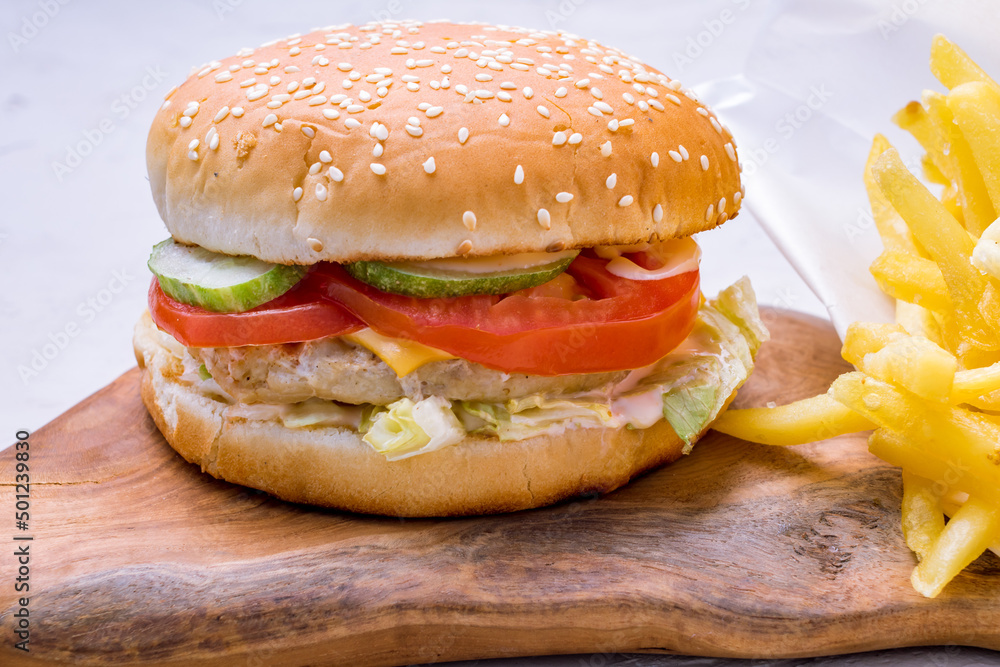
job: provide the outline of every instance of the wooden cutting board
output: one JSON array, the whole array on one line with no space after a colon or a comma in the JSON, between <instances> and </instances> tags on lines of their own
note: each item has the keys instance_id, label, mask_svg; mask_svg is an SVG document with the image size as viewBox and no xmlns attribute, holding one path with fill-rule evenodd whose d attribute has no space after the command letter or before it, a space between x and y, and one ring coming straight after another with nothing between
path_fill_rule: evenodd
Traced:
<instances>
[{"instance_id":1,"label":"wooden cutting board","mask_svg":"<svg viewBox=\"0 0 1000 667\"><path fill-rule=\"evenodd\" d=\"M30 654L12 649L15 563L9 547L0 558L0 664L316 665L391 665L489 657L598 652L672 652L712 656L779 657L822 655L891 647L951 643L1000 649L1000 560L987 553L934 600L923 599L908 584L914 559L901 540L899 516L900 473L866 453L865 437L847 436L788 450L752 445L712 432L683 461L646 475L616 493L504 516L445 520L405 520L359 516L289 504L206 476L174 454L159 435L138 398L138 371L134 369L34 434L30 440L32 524L26 533L13 530L13 448L2 454L0 507L7 516L7 534L30 535ZM766 312L775 339L762 350L757 371L736 402L745 406L788 401L821 392L847 366L839 359L837 338L827 323L798 313Z\"/></svg>"}]
</instances>

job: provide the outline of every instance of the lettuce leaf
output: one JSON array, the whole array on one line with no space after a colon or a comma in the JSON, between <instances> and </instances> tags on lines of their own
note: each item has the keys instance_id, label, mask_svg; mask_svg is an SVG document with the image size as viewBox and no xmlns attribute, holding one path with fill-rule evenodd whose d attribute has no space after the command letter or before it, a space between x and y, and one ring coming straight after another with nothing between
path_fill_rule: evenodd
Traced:
<instances>
[{"instance_id":1,"label":"lettuce leaf","mask_svg":"<svg viewBox=\"0 0 1000 667\"><path fill-rule=\"evenodd\" d=\"M389 405L387 410L370 414L371 426L362 438L389 460L397 460L432 451L457 443L466 437L466 431L452 410L450 401L439 396L434 396L415 402L408 398L403 398Z\"/></svg>"}]
</instances>

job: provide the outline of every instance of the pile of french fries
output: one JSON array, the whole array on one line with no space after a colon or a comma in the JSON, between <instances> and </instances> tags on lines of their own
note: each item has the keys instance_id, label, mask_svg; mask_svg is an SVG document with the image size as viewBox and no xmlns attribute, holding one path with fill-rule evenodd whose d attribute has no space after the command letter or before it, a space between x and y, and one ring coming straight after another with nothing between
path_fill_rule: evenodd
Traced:
<instances>
[{"instance_id":1,"label":"pile of french fries","mask_svg":"<svg viewBox=\"0 0 1000 667\"><path fill-rule=\"evenodd\" d=\"M926 597L936 597L953 577L989 548L1000 556L1000 218L1000 87L960 48L939 34L933 41L930 63L933 74L949 91L946 95L926 90L920 102L910 102L892 120L912 134L926 151L922 159L923 177L942 193L938 197L906 168L898 153L881 134L875 138L863 176L884 250L870 268L881 289L896 300L896 324L853 323L847 331L841 355L858 369L835 379L828 393L783 406L728 411L713 425L717 430L752 442L788 446L873 429L868 448L878 457L903 469L902 527L906 542L918 560L910 581Z\"/></svg>"}]
</instances>

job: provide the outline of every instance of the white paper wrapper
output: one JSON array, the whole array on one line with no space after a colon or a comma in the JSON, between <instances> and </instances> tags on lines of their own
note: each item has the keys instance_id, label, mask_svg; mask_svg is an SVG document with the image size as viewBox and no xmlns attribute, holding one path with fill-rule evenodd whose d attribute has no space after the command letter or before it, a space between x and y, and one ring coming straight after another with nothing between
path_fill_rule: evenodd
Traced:
<instances>
[{"instance_id":1,"label":"white paper wrapper","mask_svg":"<svg viewBox=\"0 0 1000 667\"><path fill-rule=\"evenodd\" d=\"M916 172L921 151L917 143L892 125L891 115L927 88L944 89L931 75L928 64L932 35L942 32L969 52L987 71L1000 76L1000 55L991 41L1000 27L1000 4L992 0L949 2L926 0L817 2L806 0L776 2L751 49L742 74L695 87L696 92L725 119L738 139L747 190L747 206L827 308L841 338L851 321L893 321L894 303L879 291L867 268L882 249L863 186L863 167L875 132L886 134Z\"/></svg>"}]
</instances>

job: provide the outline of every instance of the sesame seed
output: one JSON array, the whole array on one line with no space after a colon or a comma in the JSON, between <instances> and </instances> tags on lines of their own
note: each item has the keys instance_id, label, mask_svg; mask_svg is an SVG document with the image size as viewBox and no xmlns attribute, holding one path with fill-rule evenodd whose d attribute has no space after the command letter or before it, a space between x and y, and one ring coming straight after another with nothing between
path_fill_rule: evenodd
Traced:
<instances>
[{"instance_id":1,"label":"sesame seed","mask_svg":"<svg viewBox=\"0 0 1000 667\"><path fill-rule=\"evenodd\" d=\"M322 167L322 162L315 162L310 166L309 171L309 175L315 175L319 173Z\"/></svg>"},{"instance_id":2,"label":"sesame seed","mask_svg":"<svg viewBox=\"0 0 1000 667\"><path fill-rule=\"evenodd\" d=\"M408 53L408 49L401 47L393 47L390 52L393 55L404 55Z\"/></svg>"},{"instance_id":3,"label":"sesame seed","mask_svg":"<svg viewBox=\"0 0 1000 667\"><path fill-rule=\"evenodd\" d=\"M233 107L231 111L232 115L237 118L241 117L244 113L244 109L241 107Z\"/></svg>"},{"instance_id":4,"label":"sesame seed","mask_svg":"<svg viewBox=\"0 0 1000 667\"><path fill-rule=\"evenodd\" d=\"M371 95L369 92L363 90L358 93L359 100L366 103L372 99Z\"/></svg>"},{"instance_id":5,"label":"sesame seed","mask_svg":"<svg viewBox=\"0 0 1000 667\"><path fill-rule=\"evenodd\" d=\"M512 96L508 92L502 91L497 93L497 99L503 102L512 102Z\"/></svg>"},{"instance_id":6,"label":"sesame seed","mask_svg":"<svg viewBox=\"0 0 1000 667\"><path fill-rule=\"evenodd\" d=\"M253 89L247 93L247 97L248 101L255 101L263 97L267 94L266 88L264 89Z\"/></svg>"},{"instance_id":7,"label":"sesame seed","mask_svg":"<svg viewBox=\"0 0 1000 667\"><path fill-rule=\"evenodd\" d=\"M616 173L612 173L606 180L606 187L609 189L613 189L616 185L617 181L617 177Z\"/></svg>"},{"instance_id":8,"label":"sesame seed","mask_svg":"<svg viewBox=\"0 0 1000 667\"><path fill-rule=\"evenodd\" d=\"M493 77L491 75L484 73L480 73L475 76L476 81L481 82L488 82L493 80Z\"/></svg>"},{"instance_id":9,"label":"sesame seed","mask_svg":"<svg viewBox=\"0 0 1000 667\"><path fill-rule=\"evenodd\" d=\"M732 161L736 161L735 151L732 144L727 142L725 145L725 149L727 154Z\"/></svg>"},{"instance_id":10,"label":"sesame seed","mask_svg":"<svg viewBox=\"0 0 1000 667\"><path fill-rule=\"evenodd\" d=\"M233 78L231 72L226 71L216 74L214 78L217 83L221 83L229 81Z\"/></svg>"},{"instance_id":11,"label":"sesame seed","mask_svg":"<svg viewBox=\"0 0 1000 667\"><path fill-rule=\"evenodd\" d=\"M331 120L339 118L340 112L336 109L324 109L322 113L323 113L324 117Z\"/></svg>"},{"instance_id":12,"label":"sesame seed","mask_svg":"<svg viewBox=\"0 0 1000 667\"><path fill-rule=\"evenodd\" d=\"M542 208L537 211L537 219L539 224L546 230L551 229L551 217L549 213L546 209Z\"/></svg>"},{"instance_id":13,"label":"sesame seed","mask_svg":"<svg viewBox=\"0 0 1000 667\"><path fill-rule=\"evenodd\" d=\"M344 180L344 176L343 172L339 169L335 167L331 166L328 170L328 174L332 181L340 183Z\"/></svg>"},{"instance_id":14,"label":"sesame seed","mask_svg":"<svg viewBox=\"0 0 1000 667\"><path fill-rule=\"evenodd\" d=\"M214 133L209 141L209 147L212 151L217 150L220 144L220 136L216 133Z\"/></svg>"},{"instance_id":15,"label":"sesame seed","mask_svg":"<svg viewBox=\"0 0 1000 667\"><path fill-rule=\"evenodd\" d=\"M641 111L646 112L649 110L649 104L648 104L644 101L639 100L641 101L638 102L638 107Z\"/></svg>"},{"instance_id":16,"label":"sesame seed","mask_svg":"<svg viewBox=\"0 0 1000 667\"><path fill-rule=\"evenodd\" d=\"M382 156L384 151L384 146L378 143L374 145L372 153L374 158L378 158Z\"/></svg>"},{"instance_id":17,"label":"sesame seed","mask_svg":"<svg viewBox=\"0 0 1000 667\"><path fill-rule=\"evenodd\" d=\"M707 209L705 217L706 221L711 221L714 217L714 204L710 204Z\"/></svg>"},{"instance_id":18,"label":"sesame seed","mask_svg":"<svg viewBox=\"0 0 1000 667\"><path fill-rule=\"evenodd\" d=\"M683 161L683 157L679 152L672 150L668 151L670 158L679 163Z\"/></svg>"},{"instance_id":19,"label":"sesame seed","mask_svg":"<svg viewBox=\"0 0 1000 667\"><path fill-rule=\"evenodd\" d=\"M434 157L429 157L423 164L424 171L428 174L433 174L436 170L436 163Z\"/></svg>"},{"instance_id":20,"label":"sesame seed","mask_svg":"<svg viewBox=\"0 0 1000 667\"><path fill-rule=\"evenodd\" d=\"M599 118L603 118L603 114L600 110L593 106L589 106L591 107L588 107L588 112L595 116Z\"/></svg>"},{"instance_id":21,"label":"sesame seed","mask_svg":"<svg viewBox=\"0 0 1000 667\"><path fill-rule=\"evenodd\" d=\"M654 222L658 223L662 222L663 216L663 208L661 204L657 204L653 211L653 216Z\"/></svg>"},{"instance_id":22,"label":"sesame seed","mask_svg":"<svg viewBox=\"0 0 1000 667\"><path fill-rule=\"evenodd\" d=\"M567 89L565 87L561 87L556 90L555 95L557 98L561 98L565 97L568 93Z\"/></svg>"},{"instance_id":23,"label":"sesame seed","mask_svg":"<svg viewBox=\"0 0 1000 667\"><path fill-rule=\"evenodd\" d=\"M312 127L306 126L302 126L301 131L306 137L311 138L315 138L315 131Z\"/></svg>"},{"instance_id":24,"label":"sesame seed","mask_svg":"<svg viewBox=\"0 0 1000 667\"><path fill-rule=\"evenodd\" d=\"M460 144L464 145L468 139L470 134L470 133L467 127L461 127L458 133L458 137Z\"/></svg>"},{"instance_id":25,"label":"sesame seed","mask_svg":"<svg viewBox=\"0 0 1000 667\"><path fill-rule=\"evenodd\" d=\"M223 106L217 113L214 118L212 122L218 123L225 119L230 113L230 108L227 106Z\"/></svg>"},{"instance_id":26,"label":"sesame seed","mask_svg":"<svg viewBox=\"0 0 1000 667\"><path fill-rule=\"evenodd\" d=\"M619 123L619 127L629 127L633 125L635 121L630 118L626 118L628 119L622 119Z\"/></svg>"},{"instance_id":27,"label":"sesame seed","mask_svg":"<svg viewBox=\"0 0 1000 667\"><path fill-rule=\"evenodd\" d=\"M200 139L193 139L190 143L189 141L188 149L189 151L194 150L198 147L200 143Z\"/></svg>"},{"instance_id":28,"label":"sesame seed","mask_svg":"<svg viewBox=\"0 0 1000 667\"><path fill-rule=\"evenodd\" d=\"M603 100L603 94L601 90L595 87L594 87L590 89L592 96L599 100Z\"/></svg>"},{"instance_id":29,"label":"sesame seed","mask_svg":"<svg viewBox=\"0 0 1000 667\"><path fill-rule=\"evenodd\" d=\"M656 151L651 154L651 163L654 168L658 167L659 163L659 155Z\"/></svg>"},{"instance_id":30,"label":"sesame seed","mask_svg":"<svg viewBox=\"0 0 1000 667\"><path fill-rule=\"evenodd\" d=\"M664 105L655 99L648 102L649 106L659 111L664 111Z\"/></svg>"},{"instance_id":31,"label":"sesame seed","mask_svg":"<svg viewBox=\"0 0 1000 667\"><path fill-rule=\"evenodd\" d=\"M709 167L710 163L709 164L709 159L706 155L702 155L700 159L700 161L703 171L707 171Z\"/></svg>"},{"instance_id":32,"label":"sesame seed","mask_svg":"<svg viewBox=\"0 0 1000 667\"><path fill-rule=\"evenodd\" d=\"M526 99L530 99L534 96L534 92L532 88L530 87L524 87L523 92L523 94Z\"/></svg>"},{"instance_id":33,"label":"sesame seed","mask_svg":"<svg viewBox=\"0 0 1000 667\"><path fill-rule=\"evenodd\" d=\"M385 175L386 171L385 165L377 163L371 163L370 168L373 173L380 176Z\"/></svg>"},{"instance_id":34,"label":"sesame seed","mask_svg":"<svg viewBox=\"0 0 1000 667\"><path fill-rule=\"evenodd\" d=\"M347 106L346 111L351 114L354 114L362 112L366 109L363 105L356 104L352 104Z\"/></svg>"},{"instance_id":35,"label":"sesame seed","mask_svg":"<svg viewBox=\"0 0 1000 667\"><path fill-rule=\"evenodd\" d=\"M308 106L319 106L327 102L326 96L318 95L309 100Z\"/></svg>"},{"instance_id":36,"label":"sesame seed","mask_svg":"<svg viewBox=\"0 0 1000 667\"><path fill-rule=\"evenodd\" d=\"M475 215L472 211L466 211L463 215L463 223L469 231L475 231L477 223L477 219Z\"/></svg>"},{"instance_id":37,"label":"sesame seed","mask_svg":"<svg viewBox=\"0 0 1000 667\"><path fill-rule=\"evenodd\" d=\"M556 195L557 202L562 203L567 203L573 199L573 194L566 192L561 192Z\"/></svg>"},{"instance_id":38,"label":"sesame seed","mask_svg":"<svg viewBox=\"0 0 1000 667\"><path fill-rule=\"evenodd\" d=\"M503 127L507 127L510 123L510 117L505 113L500 115L498 119L498 123Z\"/></svg>"},{"instance_id":39,"label":"sesame seed","mask_svg":"<svg viewBox=\"0 0 1000 667\"><path fill-rule=\"evenodd\" d=\"M734 205L738 205L742 198L742 193L738 192L733 195L733 199Z\"/></svg>"},{"instance_id":40,"label":"sesame seed","mask_svg":"<svg viewBox=\"0 0 1000 667\"><path fill-rule=\"evenodd\" d=\"M631 205L634 200L633 196L629 195L624 195L618 202L618 207L626 207Z\"/></svg>"},{"instance_id":41,"label":"sesame seed","mask_svg":"<svg viewBox=\"0 0 1000 667\"><path fill-rule=\"evenodd\" d=\"M593 106L601 111L606 114L613 114L613 108L605 102L599 101L595 102Z\"/></svg>"},{"instance_id":42,"label":"sesame seed","mask_svg":"<svg viewBox=\"0 0 1000 667\"><path fill-rule=\"evenodd\" d=\"M322 163L327 164L332 162L332 157L330 153L326 150L322 150L319 155L319 159Z\"/></svg>"},{"instance_id":43,"label":"sesame seed","mask_svg":"<svg viewBox=\"0 0 1000 667\"><path fill-rule=\"evenodd\" d=\"M197 152L192 150L188 152L188 156L190 160L194 161L198 161L199 157Z\"/></svg>"},{"instance_id":44,"label":"sesame seed","mask_svg":"<svg viewBox=\"0 0 1000 667\"><path fill-rule=\"evenodd\" d=\"M608 129L612 132L616 132L619 128L619 121L616 119L612 119L608 124Z\"/></svg>"},{"instance_id":45,"label":"sesame seed","mask_svg":"<svg viewBox=\"0 0 1000 667\"><path fill-rule=\"evenodd\" d=\"M463 240L461 244L458 246L457 251L459 255L467 255L472 249L472 242L469 240Z\"/></svg>"},{"instance_id":46,"label":"sesame seed","mask_svg":"<svg viewBox=\"0 0 1000 667\"><path fill-rule=\"evenodd\" d=\"M292 197L294 202L298 202L301 198L303 193L303 188L299 187L294 188Z\"/></svg>"},{"instance_id":47,"label":"sesame seed","mask_svg":"<svg viewBox=\"0 0 1000 667\"><path fill-rule=\"evenodd\" d=\"M327 188L323 184L317 183L315 189L315 195L317 200L322 201L326 201L328 194Z\"/></svg>"},{"instance_id":48,"label":"sesame seed","mask_svg":"<svg viewBox=\"0 0 1000 667\"><path fill-rule=\"evenodd\" d=\"M292 65L291 66L287 66L284 68L284 72L287 73L296 73L301 71L299 67Z\"/></svg>"},{"instance_id":49,"label":"sesame seed","mask_svg":"<svg viewBox=\"0 0 1000 667\"><path fill-rule=\"evenodd\" d=\"M407 124L405 127L407 133L414 137L420 137L423 133L423 129L415 125Z\"/></svg>"},{"instance_id":50,"label":"sesame seed","mask_svg":"<svg viewBox=\"0 0 1000 667\"><path fill-rule=\"evenodd\" d=\"M679 153L681 154L684 160L690 159L689 158L689 154L685 147L683 145L679 145L678 148Z\"/></svg>"},{"instance_id":51,"label":"sesame seed","mask_svg":"<svg viewBox=\"0 0 1000 667\"><path fill-rule=\"evenodd\" d=\"M386 126L378 123L376 128L375 126L374 137L380 141L386 141L389 135L389 131Z\"/></svg>"},{"instance_id":52,"label":"sesame seed","mask_svg":"<svg viewBox=\"0 0 1000 667\"><path fill-rule=\"evenodd\" d=\"M714 117L710 117L710 122L712 126L717 132L717 133L722 134L722 130L721 126L718 121Z\"/></svg>"},{"instance_id":53,"label":"sesame seed","mask_svg":"<svg viewBox=\"0 0 1000 667\"><path fill-rule=\"evenodd\" d=\"M199 106L191 106L189 105L183 113L184 116L193 117L197 115L199 111Z\"/></svg>"},{"instance_id":54,"label":"sesame seed","mask_svg":"<svg viewBox=\"0 0 1000 667\"><path fill-rule=\"evenodd\" d=\"M244 88L252 86L256 83L256 79L254 78L250 78L243 81L239 84L241 88Z\"/></svg>"},{"instance_id":55,"label":"sesame seed","mask_svg":"<svg viewBox=\"0 0 1000 667\"><path fill-rule=\"evenodd\" d=\"M726 198L722 197L719 202L717 208L720 213L725 211L726 207Z\"/></svg>"},{"instance_id":56,"label":"sesame seed","mask_svg":"<svg viewBox=\"0 0 1000 667\"><path fill-rule=\"evenodd\" d=\"M274 86L278 85L281 81L280 77L276 76L272 76L269 80L270 86Z\"/></svg>"},{"instance_id":57,"label":"sesame seed","mask_svg":"<svg viewBox=\"0 0 1000 667\"><path fill-rule=\"evenodd\" d=\"M675 95L671 94L668 94L664 97L668 100L678 106L681 106L681 102L680 98Z\"/></svg>"},{"instance_id":58,"label":"sesame seed","mask_svg":"<svg viewBox=\"0 0 1000 667\"><path fill-rule=\"evenodd\" d=\"M480 99L490 99L494 97L494 93L492 91L480 89L475 92L475 96Z\"/></svg>"},{"instance_id":59,"label":"sesame seed","mask_svg":"<svg viewBox=\"0 0 1000 667\"><path fill-rule=\"evenodd\" d=\"M441 115L445 109L441 106L433 106L429 108L425 111L427 118L434 118Z\"/></svg>"},{"instance_id":60,"label":"sesame seed","mask_svg":"<svg viewBox=\"0 0 1000 667\"><path fill-rule=\"evenodd\" d=\"M575 85L576 87L581 89L585 88L589 85L590 81L590 80L585 78L580 80L576 81Z\"/></svg>"},{"instance_id":61,"label":"sesame seed","mask_svg":"<svg viewBox=\"0 0 1000 667\"><path fill-rule=\"evenodd\" d=\"M623 98L629 105L633 105L635 103L635 99L633 95L627 92L623 94Z\"/></svg>"},{"instance_id":62,"label":"sesame seed","mask_svg":"<svg viewBox=\"0 0 1000 667\"><path fill-rule=\"evenodd\" d=\"M387 88L383 86L377 88L376 93L380 98L384 98L388 93L388 88Z\"/></svg>"},{"instance_id":63,"label":"sesame seed","mask_svg":"<svg viewBox=\"0 0 1000 667\"><path fill-rule=\"evenodd\" d=\"M545 106L539 105L536 109L539 114L546 118L550 118L550 112Z\"/></svg>"},{"instance_id":64,"label":"sesame seed","mask_svg":"<svg viewBox=\"0 0 1000 667\"><path fill-rule=\"evenodd\" d=\"M514 180L515 184L519 185L523 183L524 179L524 171L522 165L517 165L515 171Z\"/></svg>"},{"instance_id":65,"label":"sesame seed","mask_svg":"<svg viewBox=\"0 0 1000 667\"><path fill-rule=\"evenodd\" d=\"M571 145L577 145L581 143L583 139L582 134L578 133L574 133L569 137L568 142Z\"/></svg>"},{"instance_id":66,"label":"sesame seed","mask_svg":"<svg viewBox=\"0 0 1000 667\"><path fill-rule=\"evenodd\" d=\"M611 143L612 142L608 141L601 145L600 149L601 153L604 157L610 157L612 153L613 148Z\"/></svg>"},{"instance_id":67,"label":"sesame seed","mask_svg":"<svg viewBox=\"0 0 1000 667\"><path fill-rule=\"evenodd\" d=\"M323 243L319 240L310 236L307 240L307 242L312 250L317 253L323 251Z\"/></svg>"},{"instance_id":68,"label":"sesame seed","mask_svg":"<svg viewBox=\"0 0 1000 667\"><path fill-rule=\"evenodd\" d=\"M567 136L565 132L559 131L554 134L553 137L552 142L554 146L560 146L564 145L567 141Z\"/></svg>"}]
</instances>

